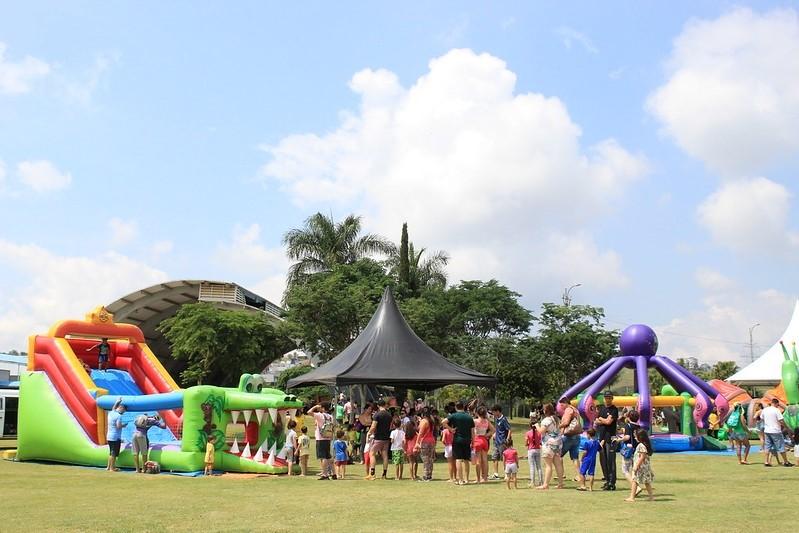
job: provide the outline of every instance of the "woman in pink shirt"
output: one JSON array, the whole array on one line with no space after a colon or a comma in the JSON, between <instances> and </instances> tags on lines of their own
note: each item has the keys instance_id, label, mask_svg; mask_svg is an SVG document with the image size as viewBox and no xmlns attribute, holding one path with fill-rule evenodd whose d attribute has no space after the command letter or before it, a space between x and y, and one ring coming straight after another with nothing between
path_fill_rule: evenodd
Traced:
<instances>
[{"instance_id":1,"label":"woman in pink shirt","mask_svg":"<svg viewBox=\"0 0 799 533\"><path fill-rule=\"evenodd\" d=\"M495 429L487 417L487 410L485 406L479 406L476 412L477 416L475 419L475 440L473 447L476 454L476 474L477 482L482 483L486 483L488 478L488 456L489 444Z\"/></svg>"}]
</instances>

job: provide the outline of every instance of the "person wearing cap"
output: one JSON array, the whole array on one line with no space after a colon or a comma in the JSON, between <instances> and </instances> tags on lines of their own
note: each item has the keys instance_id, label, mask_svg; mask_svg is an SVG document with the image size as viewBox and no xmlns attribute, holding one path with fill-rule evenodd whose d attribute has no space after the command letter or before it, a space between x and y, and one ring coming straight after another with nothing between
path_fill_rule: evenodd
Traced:
<instances>
[{"instance_id":1,"label":"person wearing cap","mask_svg":"<svg viewBox=\"0 0 799 533\"><path fill-rule=\"evenodd\" d=\"M601 447L600 452L600 462L604 477L605 483L602 488L604 490L616 490L616 457L615 444L611 441L616 435L619 415L618 408L613 405L613 395L611 391L606 391L603 396L604 400L604 404L599 409L595 423Z\"/></svg>"},{"instance_id":2,"label":"person wearing cap","mask_svg":"<svg viewBox=\"0 0 799 533\"><path fill-rule=\"evenodd\" d=\"M122 422L121 418L127 409L122 403L122 398L119 397L111 410L108 414L107 423L107 441L109 448L109 455L107 463L107 471L116 471L120 470L116 466L116 460L120 452L122 435L122 429L126 424Z\"/></svg>"}]
</instances>

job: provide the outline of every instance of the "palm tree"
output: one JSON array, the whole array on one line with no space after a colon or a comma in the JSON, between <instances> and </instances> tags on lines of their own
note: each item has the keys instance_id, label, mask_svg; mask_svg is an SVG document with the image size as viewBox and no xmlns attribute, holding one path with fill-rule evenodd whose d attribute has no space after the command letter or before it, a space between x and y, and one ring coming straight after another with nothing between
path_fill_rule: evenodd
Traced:
<instances>
[{"instance_id":1,"label":"palm tree","mask_svg":"<svg viewBox=\"0 0 799 533\"><path fill-rule=\"evenodd\" d=\"M377 254L389 255L395 252L395 246L390 241L376 234L361 235L361 216L349 215L341 223L336 223L332 216L317 213L305 220L303 228L294 228L284 234L282 243L286 246L286 254L290 260L297 261L289 268L287 284L289 288L304 281L311 274L329 271L336 265L350 264L369 256Z\"/></svg>"},{"instance_id":2,"label":"palm tree","mask_svg":"<svg viewBox=\"0 0 799 533\"><path fill-rule=\"evenodd\" d=\"M446 268L450 256L444 251L437 251L422 260L427 248L422 248L416 253L413 243L407 241L407 225L403 223L402 239L400 247L395 247L386 262L389 272L398 279L401 285L404 281L411 296L418 296L422 289L433 286L445 286L447 281ZM404 255L407 249L407 256Z\"/></svg>"}]
</instances>

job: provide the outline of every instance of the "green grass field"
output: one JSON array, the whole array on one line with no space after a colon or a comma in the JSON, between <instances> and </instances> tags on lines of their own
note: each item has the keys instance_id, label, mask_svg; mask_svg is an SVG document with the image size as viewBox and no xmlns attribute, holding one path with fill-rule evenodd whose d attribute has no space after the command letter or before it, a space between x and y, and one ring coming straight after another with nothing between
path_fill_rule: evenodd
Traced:
<instances>
[{"instance_id":1,"label":"green grass field","mask_svg":"<svg viewBox=\"0 0 799 533\"><path fill-rule=\"evenodd\" d=\"M349 466L349 479L341 481L319 481L313 478L223 476L206 478L137 475L70 466L0 461L0 477L3 481L1 531L282 531L295 533L309 531L601 531L756 531L766 529L782 531L795 530L791 510L796 508L799 468L763 468L760 454L753 454L754 465L740 467L733 456L681 455L654 455L656 502L625 503L628 484L620 480L618 492L579 493L574 482L567 482L567 489L544 492L527 488L527 462L521 462L520 490L510 492L502 482L458 487L446 482L446 464L437 462L432 483L386 480L362 481L363 466Z\"/></svg>"}]
</instances>

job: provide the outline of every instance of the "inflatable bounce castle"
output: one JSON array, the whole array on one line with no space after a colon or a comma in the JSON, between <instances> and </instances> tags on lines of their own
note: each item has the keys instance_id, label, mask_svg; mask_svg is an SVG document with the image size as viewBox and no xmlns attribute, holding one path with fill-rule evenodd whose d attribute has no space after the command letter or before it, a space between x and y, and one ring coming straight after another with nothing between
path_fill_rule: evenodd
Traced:
<instances>
[{"instance_id":1,"label":"inflatable bounce castle","mask_svg":"<svg viewBox=\"0 0 799 533\"><path fill-rule=\"evenodd\" d=\"M39 460L105 467L107 461L106 424L108 411L120 397L127 410L122 422L131 422L136 416L160 414L167 428L152 428L149 433L151 445L150 459L159 462L162 470L190 472L203 470L205 449L209 436L214 436L216 451L214 465L215 470L260 473L286 473L287 463L280 453L285 440L285 428L302 404L294 397L276 389L266 388L260 375L243 374L237 388L203 385L180 389L149 348L140 329L134 325L114 323L112 315L100 306L83 320L67 320L55 324L46 335L30 336L27 372L21 376L17 460ZM133 467L130 445L134 424L128 423L123 432L123 449L117 463L121 467ZM99 371L96 346L101 339L107 339L109 350L107 368Z\"/></svg>"}]
</instances>

